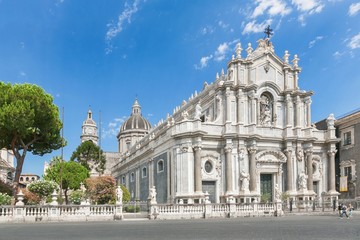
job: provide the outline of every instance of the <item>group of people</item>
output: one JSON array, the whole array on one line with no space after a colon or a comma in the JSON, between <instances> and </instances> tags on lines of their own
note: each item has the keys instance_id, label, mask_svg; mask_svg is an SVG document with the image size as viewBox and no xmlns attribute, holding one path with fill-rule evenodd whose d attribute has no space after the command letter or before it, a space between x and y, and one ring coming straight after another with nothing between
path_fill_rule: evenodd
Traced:
<instances>
[{"instance_id":1,"label":"group of people","mask_svg":"<svg viewBox=\"0 0 360 240\"><path fill-rule=\"evenodd\" d=\"M342 220L345 215L348 219L351 217L352 217L352 213L353 213L354 208L350 203L347 207L345 204L340 204L338 207L340 217Z\"/></svg>"}]
</instances>

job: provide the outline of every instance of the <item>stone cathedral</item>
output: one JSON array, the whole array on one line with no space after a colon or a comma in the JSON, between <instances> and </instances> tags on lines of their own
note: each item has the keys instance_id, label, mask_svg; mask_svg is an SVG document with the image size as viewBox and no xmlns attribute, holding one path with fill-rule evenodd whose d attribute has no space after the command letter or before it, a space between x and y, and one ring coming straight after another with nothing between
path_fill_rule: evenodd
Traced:
<instances>
[{"instance_id":1,"label":"stone cathedral","mask_svg":"<svg viewBox=\"0 0 360 240\"><path fill-rule=\"evenodd\" d=\"M311 122L311 97L314 92L299 90L299 58L295 54L291 61L287 50L282 58L276 56L272 42L268 38L258 40L256 50L252 49L250 42L244 52L239 42L232 58L228 63L226 73L223 69L211 85L205 82L202 91L194 94L174 109L173 113L153 127L142 116L139 101L135 101L130 118L123 124L118 135L119 147L119 157L110 168L112 174L118 181L129 189L132 199L144 201L149 197L149 188L155 187L157 192L156 198L158 203L201 203L206 195L212 203L233 202L246 203L260 200L265 194L271 202L279 192L285 192L294 200L309 200L324 197L328 200L337 200L338 193L335 189L335 162L336 144L339 140L335 137L334 118L331 113L327 119L327 130L318 130Z\"/></svg>"}]
</instances>

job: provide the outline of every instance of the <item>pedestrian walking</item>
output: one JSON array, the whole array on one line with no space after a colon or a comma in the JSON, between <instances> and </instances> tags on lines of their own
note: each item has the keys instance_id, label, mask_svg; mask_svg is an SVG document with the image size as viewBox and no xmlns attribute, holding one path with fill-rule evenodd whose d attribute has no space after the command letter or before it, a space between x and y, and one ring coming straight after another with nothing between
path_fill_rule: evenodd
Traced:
<instances>
[{"instance_id":1,"label":"pedestrian walking","mask_svg":"<svg viewBox=\"0 0 360 240\"><path fill-rule=\"evenodd\" d=\"M352 214L354 209L351 203L350 203L348 207L349 215L349 217L352 217Z\"/></svg>"},{"instance_id":2,"label":"pedestrian walking","mask_svg":"<svg viewBox=\"0 0 360 240\"><path fill-rule=\"evenodd\" d=\"M340 218L342 214L342 204L341 202L338 206L338 210L339 216Z\"/></svg>"},{"instance_id":3,"label":"pedestrian walking","mask_svg":"<svg viewBox=\"0 0 360 240\"><path fill-rule=\"evenodd\" d=\"M340 218L343 219L344 214L348 219L349 217L347 213L347 207L344 203L342 206L342 212Z\"/></svg>"}]
</instances>

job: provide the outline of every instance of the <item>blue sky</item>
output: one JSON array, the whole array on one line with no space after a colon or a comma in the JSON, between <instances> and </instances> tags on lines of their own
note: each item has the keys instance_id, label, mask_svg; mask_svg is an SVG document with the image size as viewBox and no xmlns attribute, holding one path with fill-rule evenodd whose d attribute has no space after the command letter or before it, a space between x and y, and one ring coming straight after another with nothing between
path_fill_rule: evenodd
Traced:
<instances>
[{"instance_id":1,"label":"blue sky","mask_svg":"<svg viewBox=\"0 0 360 240\"><path fill-rule=\"evenodd\" d=\"M302 70L299 82L301 89L315 91L312 101L312 122L318 121L333 113L338 116L360 107L358 92L360 88L360 0L256 0L252 1L216 0L130 0L126 1L118 0L97 1L79 0L75 1L65 0L0 0L0 80L13 83L35 83L54 96L54 103L65 110L64 134L68 144L64 150L64 156L67 161L80 142L81 127L90 105L97 123L101 110L102 133L102 147L104 151L117 151L116 135L121 124L131 112L131 107L137 95L142 108L143 115L154 125L194 92L201 90L204 82L212 82L234 53L236 43L240 41L244 49L250 41L255 48L257 39L264 37L264 28L269 24L274 30L273 42L276 54L282 58L285 50L289 50L291 60L298 53ZM27 155L23 171L42 175L43 163L60 154L60 149L42 157Z\"/></svg>"}]
</instances>

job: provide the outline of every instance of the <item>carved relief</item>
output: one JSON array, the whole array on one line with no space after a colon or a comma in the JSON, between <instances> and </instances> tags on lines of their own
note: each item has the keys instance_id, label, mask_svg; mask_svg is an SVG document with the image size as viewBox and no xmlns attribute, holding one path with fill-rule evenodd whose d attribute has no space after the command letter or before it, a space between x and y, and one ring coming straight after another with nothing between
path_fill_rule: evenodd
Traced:
<instances>
[{"instance_id":1,"label":"carved relief","mask_svg":"<svg viewBox=\"0 0 360 240\"><path fill-rule=\"evenodd\" d=\"M299 174L298 178L299 190L301 190L306 191L307 189L307 178L308 178L306 174L305 175L304 171L300 174Z\"/></svg>"},{"instance_id":2,"label":"carved relief","mask_svg":"<svg viewBox=\"0 0 360 240\"><path fill-rule=\"evenodd\" d=\"M268 150L267 151L263 151L258 153L256 156L256 158L257 162L266 163L284 163L286 162L286 158L285 154L280 151Z\"/></svg>"},{"instance_id":3,"label":"carved relief","mask_svg":"<svg viewBox=\"0 0 360 240\"><path fill-rule=\"evenodd\" d=\"M297 159L300 163L304 158L304 152L302 148L297 148L296 154L297 158Z\"/></svg>"}]
</instances>

